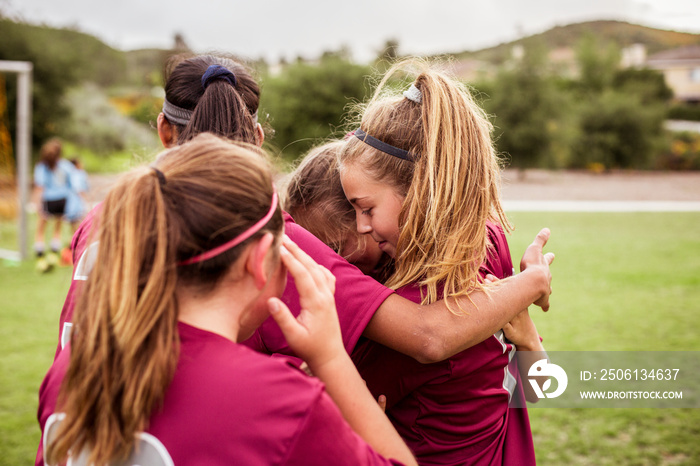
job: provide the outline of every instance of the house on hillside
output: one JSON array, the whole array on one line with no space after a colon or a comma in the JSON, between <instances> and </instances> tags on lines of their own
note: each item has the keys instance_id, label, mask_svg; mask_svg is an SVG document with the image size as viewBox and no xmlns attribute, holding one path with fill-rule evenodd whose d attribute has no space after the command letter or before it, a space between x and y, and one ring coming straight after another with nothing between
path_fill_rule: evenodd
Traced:
<instances>
[{"instance_id":1,"label":"house on hillside","mask_svg":"<svg viewBox=\"0 0 700 466\"><path fill-rule=\"evenodd\" d=\"M558 74L571 78L576 77L580 73L579 66L576 59L576 53L574 49L570 47L558 47L549 51L548 55L548 59L553 68Z\"/></svg>"},{"instance_id":2,"label":"house on hillside","mask_svg":"<svg viewBox=\"0 0 700 466\"><path fill-rule=\"evenodd\" d=\"M663 73L667 84L673 91L676 99L691 103L700 103L700 45L691 45L674 49L663 51L649 56L646 63L649 68L655 69Z\"/></svg>"},{"instance_id":3,"label":"house on hillside","mask_svg":"<svg viewBox=\"0 0 700 466\"><path fill-rule=\"evenodd\" d=\"M449 62L446 66L446 71L465 82L475 82L489 78L494 76L496 72L496 67L485 61L473 59L459 59Z\"/></svg>"}]
</instances>

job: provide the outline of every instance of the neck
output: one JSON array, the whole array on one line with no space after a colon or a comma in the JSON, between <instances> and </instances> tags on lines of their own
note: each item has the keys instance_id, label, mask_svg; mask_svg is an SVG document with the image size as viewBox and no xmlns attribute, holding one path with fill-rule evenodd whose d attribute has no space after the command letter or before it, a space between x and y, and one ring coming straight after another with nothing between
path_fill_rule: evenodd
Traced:
<instances>
[{"instance_id":1,"label":"neck","mask_svg":"<svg viewBox=\"0 0 700 466\"><path fill-rule=\"evenodd\" d=\"M255 287L245 281L232 282L225 279L214 289L207 293L203 293L195 287L181 287L177 292L178 305L179 309L178 320L195 327L215 333L237 343L241 337L248 338L240 334L242 317L246 315L255 303L255 296L251 293L251 289L256 291Z\"/></svg>"}]
</instances>

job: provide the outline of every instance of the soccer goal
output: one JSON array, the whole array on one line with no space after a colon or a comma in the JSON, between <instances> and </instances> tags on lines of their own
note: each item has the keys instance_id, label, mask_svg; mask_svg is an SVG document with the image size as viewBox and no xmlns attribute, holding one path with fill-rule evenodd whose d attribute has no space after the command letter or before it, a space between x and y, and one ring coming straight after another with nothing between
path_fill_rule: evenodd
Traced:
<instances>
[{"instance_id":1,"label":"soccer goal","mask_svg":"<svg viewBox=\"0 0 700 466\"><path fill-rule=\"evenodd\" d=\"M16 199L16 216L10 207L8 217L12 218L17 221L17 250L0 248L0 258L15 260L25 260L28 256L27 206L29 202L29 179L31 144L31 112L32 78L33 64L29 62L0 60L0 74L6 75L11 74L17 74L17 99L15 153L16 168L11 155L12 145L4 122L0 122L0 127L4 127L6 134L0 134L0 139L3 143L1 148L0 159L3 163L1 168L6 172L0 175L6 175L10 199ZM5 104L0 110L6 114L6 91L4 84L0 90L0 104Z\"/></svg>"}]
</instances>

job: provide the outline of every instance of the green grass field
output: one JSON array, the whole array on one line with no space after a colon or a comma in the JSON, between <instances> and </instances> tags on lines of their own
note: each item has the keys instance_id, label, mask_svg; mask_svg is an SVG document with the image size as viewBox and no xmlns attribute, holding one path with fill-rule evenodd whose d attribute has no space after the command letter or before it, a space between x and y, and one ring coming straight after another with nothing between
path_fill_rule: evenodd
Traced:
<instances>
[{"instance_id":1,"label":"green grass field","mask_svg":"<svg viewBox=\"0 0 700 466\"><path fill-rule=\"evenodd\" d=\"M532 307L531 312L548 351L699 351L700 344L700 213L516 213L510 216L517 227L510 240L514 263L518 265L520 254L543 225L549 227L553 233L546 249L555 252L556 258L552 266L554 291L549 312L545 314ZM529 409L538 462L544 465L645 465L700 464L700 409Z\"/></svg>"},{"instance_id":2,"label":"green grass field","mask_svg":"<svg viewBox=\"0 0 700 466\"><path fill-rule=\"evenodd\" d=\"M700 213L666 214L653 213L605 214L579 213L515 213L511 217L517 228L509 240L516 265L523 250L543 225L553 230L547 249L556 253L551 311L546 314L532 308L531 312L549 351L610 350L700 351L700 339ZM3 348L0 371L0 465L24 465L33 461L40 433L35 419L38 387L52 359L58 336L58 319L70 278L70 269L59 269L42 277L33 270L33 263L27 262L18 266L0 265L0 336ZM530 413L539 465L627 465L700 464L700 409L531 409Z\"/></svg>"}]
</instances>

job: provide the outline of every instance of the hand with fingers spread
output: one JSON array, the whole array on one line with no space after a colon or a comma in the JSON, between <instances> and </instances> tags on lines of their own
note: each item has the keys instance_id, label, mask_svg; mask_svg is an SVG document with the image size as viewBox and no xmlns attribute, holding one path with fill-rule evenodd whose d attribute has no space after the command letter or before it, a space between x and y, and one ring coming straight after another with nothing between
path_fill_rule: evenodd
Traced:
<instances>
[{"instance_id":1,"label":"hand with fingers spread","mask_svg":"<svg viewBox=\"0 0 700 466\"><path fill-rule=\"evenodd\" d=\"M544 227L536 236L534 240L528 247L523 255L520 264L521 273L526 270L540 270L544 276L544 282L546 285L542 290L542 294L540 298L533 303L541 308L546 312L549 308L549 297L552 291L551 286L551 281L552 277L549 267L555 258L554 253L543 254L543 249L547 242L550 236L550 230Z\"/></svg>"},{"instance_id":2,"label":"hand with fingers spread","mask_svg":"<svg viewBox=\"0 0 700 466\"><path fill-rule=\"evenodd\" d=\"M286 236L280 249L281 259L293 277L300 296L301 312L296 319L284 303L279 298L270 298L268 302L270 313L279 326L292 350L307 363L312 372L316 372L318 366L337 356L346 354L343 344L334 300L335 278L328 270L316 263Z\"/></svg>"}]
</instances>

